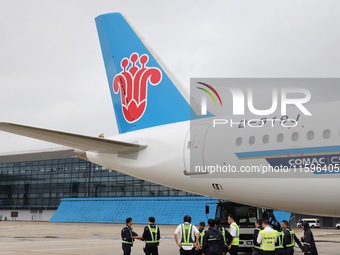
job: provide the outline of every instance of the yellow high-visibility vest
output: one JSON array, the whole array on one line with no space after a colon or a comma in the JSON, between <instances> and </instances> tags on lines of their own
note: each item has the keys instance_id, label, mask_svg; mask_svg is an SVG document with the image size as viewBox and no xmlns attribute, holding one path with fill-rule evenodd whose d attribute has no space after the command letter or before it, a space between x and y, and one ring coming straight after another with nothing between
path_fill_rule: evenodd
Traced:
<instances>
[{"instance_id":1,"label":"yellow high-visibility vest","mask_svg":"<svg viewBox=\"0 0 340 255\"><path fill-rule=\"evenodd\" d=\"M275 230L275 231L277 235L277 240L275 244L275 248L278 249L282 248L282 249L284 248L283 244L284 234L281 230L280 232Z\"/></svg>"},{"instance_id":2,"label":"yellow high-visibility vest","mask_svg":"<svg viewBox=\"0 0 340 255\"><path fill-rule=\"evenodd\" d=\"M295 247L295 234L293 230L289 229L288 229L290 234L291 242L290 243L285 246L287 247Z\"/></svg>"},{"instance_id":3,"label":"yellow high-visibility vest","mask_svg":"<svg viewBox=\"0 0 340 255\"><path fill-rule=\"evenodd\" d=\"M261 249L259 248L261 247L256 244L258 243L254 243L254 248L259 249ZM255 230L258 230L258 235L261 230L260 228L255 228ZM256 240L254 241L256 242Z\"/></svg>"},{"instance_id":4,"label":"yellow high-visibility vest","mask_svg":"<svg viewBox=\"0 0 340 255\"><path fill-rule=\"evenodd\" d=\"M147 243L159 243L159 241L157 237L158 231L158 226L154 227L156 228L151 228L149 224L148 227L148 228L150 232L151 238L153 240L145 241Z\"/></svg>"},{"instance_id":5,"label":"yellow high-visibility vest","mask_svg":"<svg viewBox=\"0 0 340 255\"><path fill-rule=\"evenodd\" d=\"M128 244L132 245L134 240L133 238L132 241L126 241L125 238L122 237L122 243ZM126 226L122 229L127 228L128 228L128 229L130 233L131 238L133 236L132 233L131 227L130 229L128 226Z\"/></svg>"},{"instance_id":6,"label":"yellow high-visibility vest","mask_svg":"<svg viewBox=\"0 0 340 255\"><path fill-rule=\"evenodd\" d=\"M198 241L198 245L202 246L203 244L203 240L205 233L206 230L204 230L200 233L200 237ZM201 249L204 247L199 248Z\"/></svg>"},{"instance_id":7,"label":"yellow high-visibility vest","mask_svg":"<svg viewBox=\"0 0 340 255\"><path fill-rule=\"evenodd\" d=\"M266 232L265 230L261 230L260 232L262 239L261 246L261 250L266 251L274 251L275 249L275 242L277 235L278 234L274 231L270 232Z\"/></svg>"},{"instance_id":8,"label":"yellow high-visibility vest","mask_svg":"<svg viewBox=\"0 0 340 255\"><path fill-rule=\"evenodd\" d=\"M233 237L231 245L238 246L239 244L239 240L240 232L239 227L234 221L230 226L230 230L233 225L236 229L236 235Z\"/></svg>"},{"instance_id":9,"label":"yellow high-visibility vest","mask_svg":"<svg viewBox=\"0 0 340 255\"><path fill-rule=\"evenodd\" d=\"M192 224L186 225L188 224L181 224L182 232L182 237L181 244L184 246L190 246L194 244L195 242L196 241L192 240Z\"/></svg>"}]
</instances>

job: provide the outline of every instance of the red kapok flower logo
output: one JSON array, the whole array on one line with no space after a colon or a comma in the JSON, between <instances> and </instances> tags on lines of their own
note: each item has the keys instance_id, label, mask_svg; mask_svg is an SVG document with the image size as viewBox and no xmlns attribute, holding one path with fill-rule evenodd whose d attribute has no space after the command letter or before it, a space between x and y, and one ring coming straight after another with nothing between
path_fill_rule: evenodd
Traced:
<instances>
[{"instance_id":1,"label":"red kapok flower logo","mask_svg":"<svg viewBox=\"0 0 340 255\"><path fill-rule=\"evenodd\" d=\"M155 67L147 67L146 65L149 60L149 56L146 54L144 54L139 57L138 53L132 53L129 58L123 58L121 62L121 66L123 70L114 77L113 82L113 90L115 94L119 93L120 89L121 98L122 112L126 121L130 123L136 122L138 120L142 117L146 109L147 103L147 97L148 83L154 86L158 85L162 79L162 74L161 70ZM137 62L140 62L138 67ZM128 67L131 63L131 65L128 69Z\"/></svg>"}]
</instances>

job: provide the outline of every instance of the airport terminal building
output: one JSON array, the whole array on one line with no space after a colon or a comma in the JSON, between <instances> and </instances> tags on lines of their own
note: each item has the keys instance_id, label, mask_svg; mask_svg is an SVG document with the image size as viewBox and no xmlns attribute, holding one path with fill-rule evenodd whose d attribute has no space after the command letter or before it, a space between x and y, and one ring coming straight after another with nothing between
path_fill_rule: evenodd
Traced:
<instances>
[{"instance_id":1,"label":"airport terminal building","mask_svg":"<svg viewBox=\"0 0 340 255\"><path fill-rule=\"evenodd\" d=\"M79 213L79 211L87 211L87 221L101 221L115 210L119 211L118 204L121 208L123 202L132 206L142 202L152 210L152 205L156 207L161 202L173 207L165 209L170 213L178 207L178 203L188 203L188 201L198 203L202 206L199 213L204 215L204 203L213 201L212 199L199 197L193 194L145 181L111 170L76 157L73 149L61 148L51 150L23 152L0 155L0 216L9 220L50 220L55 213L62 200L66 203L65 215L70 218L72 213ZM130 209L125 208L125 212L118 218L108 218L107 221L119 222L124 220L128 214L133 214L140 210ZM98 214L102 209L102 219L98 218ZM91 210L95 218L89 216ZM155 199L153 203L148 203L151 199ZM107 208L106 215L103 208ZM74 208L75 203L78 207Z\"/></svg>"}]
</instances>

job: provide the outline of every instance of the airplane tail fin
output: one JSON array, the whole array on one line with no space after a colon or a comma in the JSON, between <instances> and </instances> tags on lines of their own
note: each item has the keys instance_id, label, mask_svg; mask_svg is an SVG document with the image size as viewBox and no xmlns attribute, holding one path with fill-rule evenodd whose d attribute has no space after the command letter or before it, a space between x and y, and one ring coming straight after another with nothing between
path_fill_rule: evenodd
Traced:
<instances>
[{"instance_id":1,"label":"airplane tail fin","mask_svg":"<svg viewBox=\"0 0 340 255\"><path fill-rule=\"evenodd\" d=\"M105 66L119 133L123 133L135 130L161 125L188 120L190 119L190 107L188 100L185 96L184 91L180 91L169 74L142 40L123 16L119 13L111 13L98 16L96 19L96 23Z\"/></svg>"}]
</instances>

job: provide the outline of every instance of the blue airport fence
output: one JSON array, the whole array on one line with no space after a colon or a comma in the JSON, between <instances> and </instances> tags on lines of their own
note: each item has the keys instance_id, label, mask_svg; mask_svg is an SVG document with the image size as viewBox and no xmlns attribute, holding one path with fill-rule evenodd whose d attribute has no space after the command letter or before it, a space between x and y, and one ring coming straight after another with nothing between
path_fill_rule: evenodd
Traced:
<instances>
[{"instance_id":1,"label":"blue airport fence","mask_svg":"<svg viewBox=\"0 0 340 255\"><path fill-rule=\"evenodd\" d=\"M126 217L131 217L136 224L145 224L149 216L155 216L157 224L178 224L183 221L183 215L190 215L192 218L192 223L197 224L201 221L206 221L207 217L205 213L205 206L208 202L210 206L210 214L207 216L213 218L218 200L207 197L195 196L187 197L147 197L115 198L64 198L53 216L49 222L62 222L97 223L116 223L120 224L125 223Z\"/></svg>"},{"instance_id":2,"label":"blue airport fence","mask_svg":"<svg viewBox=\"0 0 340 255\"><path fill-rule=\"evenodd\" d=\"M183 215L190 215L192 218L192 223L197 224L201 221L205 221L209 218L214 218L216 207L217 199L207 197L195 196L187 197L142 197L108 198L64 198L53 216L49 222L100 223L113 223L124 224L127 217L132 217L135 224L145 224L149 216L155 216L157 224L178 224L183 221ZM288 212L274 210L275 216L280 223L283 220L289 220L291 214ZM205 206L207 203L210 207L210 212L207 216L205 213Z\"/></svg>"}]
</instances>

